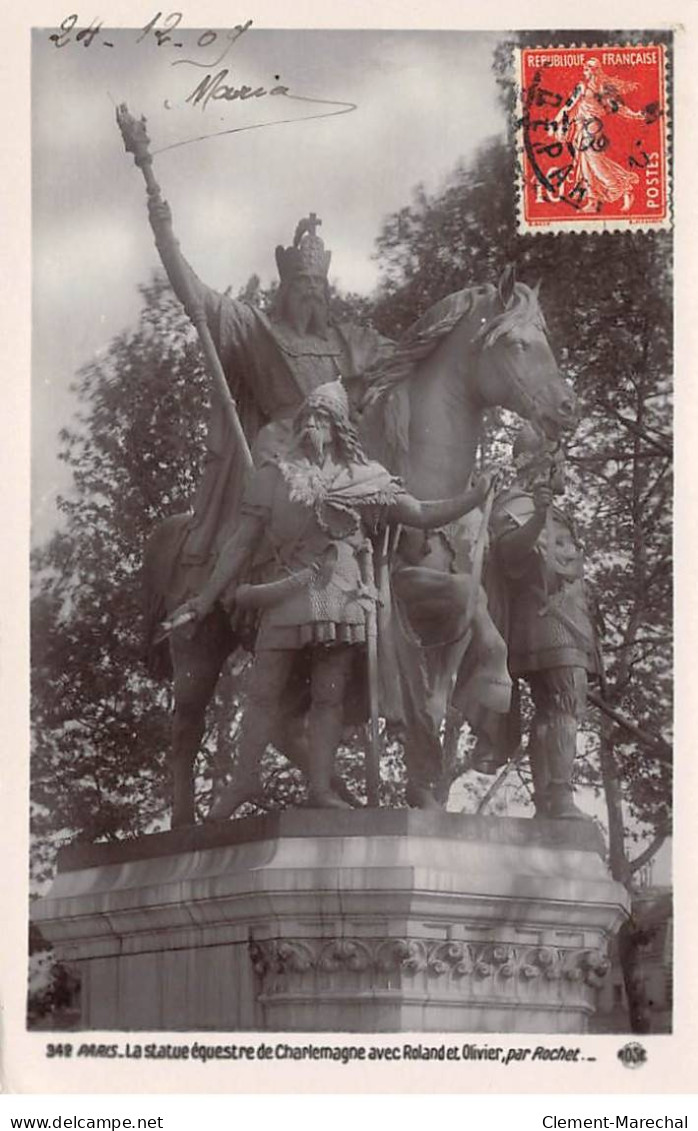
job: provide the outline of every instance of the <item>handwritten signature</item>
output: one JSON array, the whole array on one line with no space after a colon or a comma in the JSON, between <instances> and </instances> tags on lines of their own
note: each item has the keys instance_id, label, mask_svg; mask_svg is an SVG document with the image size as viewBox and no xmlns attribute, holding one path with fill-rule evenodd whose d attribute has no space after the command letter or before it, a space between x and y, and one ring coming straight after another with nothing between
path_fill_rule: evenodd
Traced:
<instances>
[{"instance_id":1,"label":"handwritten signature","mask_svg":"<svg viewBox=\"0 0 698 1131\"><path fill-rule=\"evenodd\" d=\"M238 99L242 101L265 96L289 95L291 89L284 85L278 85L268 89L262 86L254 88L245 84L238 87L225 82L230 72L228 68L223 68L216 74L208 73L184 101L195 106L201 103L204 111L211 100L220 100L233 101Z\"/></svg>"}]
</instances>

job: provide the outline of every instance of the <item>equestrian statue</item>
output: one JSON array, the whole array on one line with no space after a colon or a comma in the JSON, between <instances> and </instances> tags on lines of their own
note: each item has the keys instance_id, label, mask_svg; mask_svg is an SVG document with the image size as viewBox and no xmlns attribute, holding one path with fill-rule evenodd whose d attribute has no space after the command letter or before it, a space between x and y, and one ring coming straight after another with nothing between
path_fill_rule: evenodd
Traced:
<instances>
[{"instance_id":1,"label":"equestrian statue","mask_svg":"<svg viewBox=\"0 0 698 1131\"><path fill-rule=\"evenodd\" d=\"M321 222L313 212L298 224L291 246L275 248L280 283L270 314L206 287L187 262L174 236L171 215L154 177L145 124L121 106L116 115L126 145L144 174L154 239L171 285L199 332L212 382L206 461L191 513L168 518L153 532L143 561L152 670L170 669L174 680L172 827L195 823L193 764L203 736L205 712L226 659L240 644L241 613L253 611L257 626L251 696L232 782L213 803L211 818L225 817L259 792L258 760L269 742L305 772L310 782L310 804L337 808L353 801L332 770L340 715L337 708L359 657L368 656L367 710L373 750L367 760L367 803L377 805L377 717L399 724L405 750L408 804L426 809L437 805L444 720L471 721L510 710L511 688L505 642L489 614L481 579L484 542L496 481L489 475L472 482L485 411L497 405L512 410L553 442L576 422L576 398L554 360L537 294L506 269L497 285L471 286L439 301L395 344L371 328L334 320L329 303L329 252L317 232ZM265 712L273 686L279 710Z\"/></svg>"}]
</instances>

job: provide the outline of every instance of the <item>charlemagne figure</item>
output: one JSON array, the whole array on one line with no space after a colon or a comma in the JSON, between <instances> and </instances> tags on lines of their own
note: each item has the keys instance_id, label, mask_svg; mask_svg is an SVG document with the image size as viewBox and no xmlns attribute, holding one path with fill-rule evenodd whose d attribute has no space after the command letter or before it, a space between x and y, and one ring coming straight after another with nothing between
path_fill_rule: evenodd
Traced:
<instances>
[{"instance_id":1,"label":"charlemagne figure","mask_svg":"<svg viewBox=\"0 0 698 1131\"><path fill-rule=\"evenodd\" d=\"M202 283L183 256L173 233L169 207L165 202L149 200L149 213L159 254L175 292L195 321L202 311L217 348L246 436L253 441L262 426L274 421L277 428L265 431L266 444L283 446L293 416L309 392L341 374L352 405L360 396L360 377L393 350L393 344L372 329L335 321L330 317L328 279L331 255L316 231L321 221L313 214L298 223L292 246L275 248L280 282L272 312L268 315L249 302L221 294ZM234 529L243 477L234 466L240 452L231 435L225 413L214 403L208 439L209 458L196 500L185 551L186 560L209 559Z\"/></svg>"}]
</instances>

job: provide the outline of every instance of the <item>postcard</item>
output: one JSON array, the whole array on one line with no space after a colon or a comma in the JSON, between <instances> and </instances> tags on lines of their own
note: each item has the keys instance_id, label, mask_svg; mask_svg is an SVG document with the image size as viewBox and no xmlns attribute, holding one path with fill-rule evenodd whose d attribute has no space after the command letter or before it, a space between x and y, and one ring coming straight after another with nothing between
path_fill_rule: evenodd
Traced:
<instances>
[{"instance_id":1,"label":"postcard","mask_svg":"<svg viewBox=\"0 0 698 1131\"><path fill-rule=\"evenodd\" d=\"M70 11L52 0L12 19L6 104L6 331L13 348L5 388L7 583L2 610L2 693L7 731L6 848L13 882L3 948L4 1084L12 1092L691 1092L695 1030L691 696L695 601L691 581L696 235L690 183L698 25L687 2L659 12L647 4L501 6L437 4L417 17L395 4L157 10L143 3Z\"/></svg>"}]
</instances>

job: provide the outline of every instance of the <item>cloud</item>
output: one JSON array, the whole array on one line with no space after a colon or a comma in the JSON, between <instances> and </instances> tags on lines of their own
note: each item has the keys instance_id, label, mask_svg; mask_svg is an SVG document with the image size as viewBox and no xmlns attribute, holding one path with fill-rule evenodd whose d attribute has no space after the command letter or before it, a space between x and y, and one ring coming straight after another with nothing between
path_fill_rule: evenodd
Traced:
<instances>
[{"instance_id":1,"label":"cloud","mask_svg":"<svg viewBox=\"0 0 698 1131\"><path fill-rule=\"evenodd\" d=\"M468 157L485 137L504 128L489 61L495 37L485 33L251 31L234 45L225 61L230 82L270 85L278 73L294 94L357 103L357 111L337 117L250 130L157 154L154 168L174 212L176 233L195 270L213 287L240 287L254 271L267 281L275 276L274 246L290 242L298 219L313 209L323 218L322 236L333 252L331 273L346 288L368 292L377 282L377 268L370 256L385 217L405 204L418 181L435 190L460 159ZM42 438L36 454L38 482L55 467L55 446L47 436L69 418L74 406L55 390L66 389L75 370L136 316L138 287L159 263L147 221L143 179L124 149L114 118L114 103L125 98L134 114L146 113L154 150L203 133L322 111L322 105L279 98L211 102L205 112L186 104L186 95L206 72L189 66L172 67L174 53L149 41L138 44L133 30L110 33L114 46L51 48L44 33L36 33L33 54L33 161L35 426ZM183 49L190 53L197 33L190 33Z\"/></svg>"}]
</instances>

